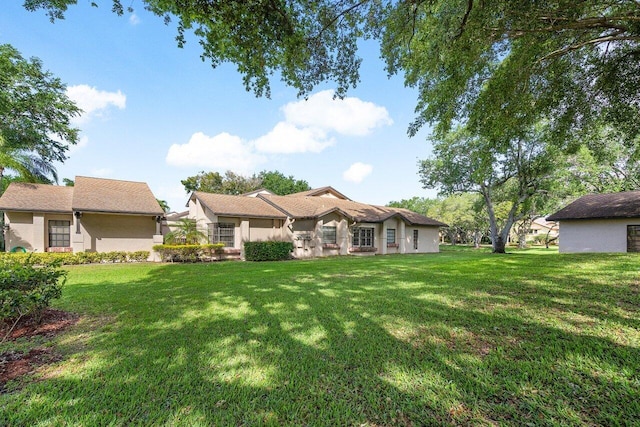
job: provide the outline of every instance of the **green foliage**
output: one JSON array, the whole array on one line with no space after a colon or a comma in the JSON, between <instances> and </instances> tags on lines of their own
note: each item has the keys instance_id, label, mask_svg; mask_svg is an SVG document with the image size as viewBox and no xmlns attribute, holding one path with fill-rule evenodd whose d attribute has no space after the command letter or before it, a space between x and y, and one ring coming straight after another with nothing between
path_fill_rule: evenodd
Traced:
<instances>
[{"instance_id":1,"label":"green foliage","mask_svg":"<svg viewBox=\"0 0 640 427\"><path fill-rule=\"evenodd\" d=\"M429 211L435 206L439 205L442 201L439 199L433 199L421 197L415 197L409 199L405 199L398 201L391 201L386 205L390 207L404 208L423 215L429 216Z\"/></svg>"},{"instance_id":2,"label":"green foliage","mask_svg":"<svg viewBox=\"0 0 640 427\"><path fill-rule=\"evenodd\" d=\"M530 129L516 138L508 140L492 140L474 135L465 127L458 128L441 138L433 137L433 157L419 163L421 180L425 188L439 188L441 194L450 195L468 192L474 192L482 196L489 220L489 227L495 252L503 252L513 223L529 213L537 203L541 203L545 201L556 180L557 165L563 161L563 156L555 146L549 142L547 129L543 124Z\"/></svg>"},{"instance_id":3,"label":"green foliage","mask_svg":"<svg viewBox=\"0 0 640 427\"><path fill-rule=\"evenodd\" d=\"M52 299L59 298L62 293L62 288L66 280L67 272L59 268L61 263L59 261L40 266L36 264L36 260L30 257L23 260L19 260L12 257L1 257L0 262L0 321L19 318L25 315L38 312L49 306Z\"/></svg>"},{"instance_id":4,"label":"green foliage","mask_svg":"<svg viewBox=\"0 0 640 427\"><path fill-rule=\"evenodd\" d=\"M166 244L178 244L197 245L202 242L207 240L207 235L199 229L197 223L194 219L182 218L173 225L174 230L165 235L164 240Z\"/></svg>"},{"instance_id":5,"label":"green foliage","mask_svg":"<svg viewBox=\"0 0 640 427\"><path fill-rule=\"evenodd\" d=\"M303 180L297 180L292 176L286 176L280 172L276 171L263 171L258 174L247 177L227 171L224 176L217 172L207 172L201 171L197 175L189 177L181 181L184 186L187 193L198 191L222 194L237 195L251 192L263 188L265 188L278 195L285 195L312 189L307 182Z\"/></svg>"},{"instance_id":6,"label":"green foliage","mask_svg":"<svg viewBox=\"0 0 640 427\"><path fill-rule=\"evenodd\" d=\"M168 262L190 262L211 261L223 253L224 243L216 243L214 244L191 244L177 245L167 244L154 246L153 250L159 253L163 261Z\"/></svg>"},{"instance_id":7,"label":"green foliage","mask_svg":"<svg viewBox=\"0 0 640 427\"><path fill-rule=\"evenodd\" d=\"M9 260L12 262L31 262L36 265L52 265L56 264L67 265L72 265L102 263L120 263L143 262L147 261L150 255L149 251L137 251L133 252L115 251L110 252L93 252L59 253L50 252L42 253L0 253L0 263L4 260Z\"/></svg>"},{"instance_id":8,"label":"green foliage","mask_svg":"<svg viewBox=\"0 0 640 427\"><path fill-rule=\"evenodd\" d=\"M289 242L275 241L261 241L257 242L244 242L245 259L248 261L274 261L287 260L291 258L291 254L293 250L293 243Z\"/></svg>"},{"instance_id":9,"label":"green foliage","mask_svg":"<svg viewBox=\"0 0 640 427\"><path fill-rule=\"evenodd\" d=\"M307 181L303 180L297 180L291 175L287 177L279 171L263 171L258 174L257 178L260 180L260 186L278 195L286 195L310 190L311 188Z\"/></svg>"},{"instance_id":10,"label":"green foliage","mask_svg":"<svg viewBox=\"0 0 640 427\"><path fill-rule=\"evenodd\" d=\"M76 144L78 137L78 129L71 127L71 119L82 111L66 96L66 86L49 72L43 70L41 61L36 58L24 59L18 51L8 44L0 45L0 178L4 169L11 169L31 181L46 181L50 178L57 179L53 162L64 162L69 144Z\"/></svg>"}]
</instances>

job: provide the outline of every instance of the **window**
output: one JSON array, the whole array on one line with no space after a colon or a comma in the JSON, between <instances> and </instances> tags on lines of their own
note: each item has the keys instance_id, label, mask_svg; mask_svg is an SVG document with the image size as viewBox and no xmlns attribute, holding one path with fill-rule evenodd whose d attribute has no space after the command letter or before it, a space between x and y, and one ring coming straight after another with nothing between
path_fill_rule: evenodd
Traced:
<instances>
[{"instance_id":1,"label":"window","mask_svg":"<svg viewBox=\"0 0 640 427\"><path fill-rule=\"evenodd\" d=\"M70 247L70 221L58 220L50 220L48 224L49 228L49 247Z\"/></svg>"},{"instance_id":2,"label":"window","mask_svg":"<svg viewBox=\"0 0 640 427\"><path fill-rule=\"evenodd\" d=\"M353 229L353 240L352 245L355 247L374 247L374 228L357 227Z\"/></svg>"},{"instance_id":3,"label":"window","mask_svg":"<svg viewBox=\"0 0 640 427\"><path fill-rule=\"evenodd\" d=\"M418 248L418 230L413 230L413 246L414 250L417 250Z\"/></svg>"},{"instance_id":4,"label":"window","mask_svg":"<svg viewBox=\"0 0 640 427\"><path fill-rule=\"evenodd\" d=\"M325 244L336 244L337 242L337 228L334 226L323 226L322 229L322 243Z\"/></svg>"},{"instance_id":5,"label":"window","mask_svg":"<svg viewBox=\"0 0 640 427\"><path fill-rule=\"evenodd\" d=\"M235 224L231 223L209 223L208 226L208 237L210 243L224 243L226 247L234 247L235 243Z\"/></svg>"},{"instance_id":6,"label":"window","mask_svg":"<svg viewBox=\"0 0 640 427\"><path fill-rule=\"evenodd\" d=\"M394 244L396 243L396 230L394 229L389 229L391 228L387 229L387 245Z\"/></svg>"}]
</instances>

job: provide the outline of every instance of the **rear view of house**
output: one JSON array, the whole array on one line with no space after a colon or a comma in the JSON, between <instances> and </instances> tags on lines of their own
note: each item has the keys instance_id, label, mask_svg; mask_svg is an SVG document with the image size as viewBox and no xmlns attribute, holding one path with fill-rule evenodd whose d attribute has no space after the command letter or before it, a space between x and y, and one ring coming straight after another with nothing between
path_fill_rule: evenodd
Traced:
<instances>
[{"instance_id":1,"label":"rear view of house","mask_svg":"<svg viewBox=\"0 0 640 427\"><path fill-rule=\"evenodd\" d=\"M24 249L28 251L49 252L78 252L91 251L98 252L151 250L153 245L162 242L160 226L163 212L153 194L146 183L77 176L74 187L66 187L40 184L12 183L0 198L0 210L4 211L6 250Z\"/></svg>"},{"instance_id":2,"label":"rear view of house","mask_svg":"<svg viewBox=\"0 0 640 427\"><path fill-rule=\"evenodd\" d=\"M439 252L439 228L447 225L440 222L405 209L376 206L353 201L331 187L322 188L284 196L273 195L266 191L237 196L195 192L189 198L189 218L195 220L201 230L207 232L210 243L224 243L227 248L241 250L245 241L274 240L291 241L294 246L294 257L302 258L353 254L358 255L422 253Z\"/></svg>"},{"instance_id":3,"label":"rear view of house","mask_svg":"<svg viewBox=\"0 0 640 427\"><path fill-rule=\"evenodd\" d=\"M591 194L582 197L550 216L547 220L560 222L559 252L640 252L640 191L625 192L604 194Z\"/></svg>"}]
</instances>

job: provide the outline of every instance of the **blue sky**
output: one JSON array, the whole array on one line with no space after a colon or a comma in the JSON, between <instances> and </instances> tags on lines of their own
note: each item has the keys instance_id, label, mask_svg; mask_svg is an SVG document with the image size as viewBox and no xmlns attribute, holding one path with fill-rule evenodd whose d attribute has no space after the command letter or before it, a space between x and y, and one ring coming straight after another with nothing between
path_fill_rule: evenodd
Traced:
<instances>
[{"instance_id":1,"label":"blue sky","mask_svg":"<svg viewBox=\"0 0 640 427\"><path fill-rule=\"evenodd\" d=\"M67 83L69 96L86 112L75 123L81 130L81 143L71 149L69 160L57 166L61 179L82 175L147 182L157 198L167 200L172 210L182 210L188 197L179 181L202 170L223 172L229 169L247 175L264 170L275 170L308 181L313 188L330 185L357 201L380 204L415 196L434 197L435 191L422 189L418 181L417 161L430 155L427 128L411 139L405 131L415 115L416 91L404 87L402 77L387 78L376 44L364 44L360 53L363 58L360 84L342 101L332 100L333 84L329 83L317 88L306 101L297 98L295 90L273 80L271 99L259 98L246 90L233 64L225 64L215 69L200 59L200 46L192 36L183 50L176 46L176 29L140 7L122 17L112 14L109 1L96 8L86 1L70 8L64 20L51 23L44 12L27 12L16 0L5 3L0 18L0 43L10 43L26 57L39 57L47 69Z\"/></svg>"}]
</instances>

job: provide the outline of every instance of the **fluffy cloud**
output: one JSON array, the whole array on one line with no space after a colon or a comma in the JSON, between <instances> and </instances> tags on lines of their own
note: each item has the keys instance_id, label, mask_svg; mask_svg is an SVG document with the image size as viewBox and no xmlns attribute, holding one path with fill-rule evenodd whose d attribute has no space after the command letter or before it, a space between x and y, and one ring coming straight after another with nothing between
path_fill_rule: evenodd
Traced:
<instances>
[{"instance_id":1,"label":"fluffy cloud","mask_svg":"<svg viewBox=\"0 0 640 427\"><path fill-rule=\"evenodd\" d=\"M132 13L129 17L129 23L134 26L138 25L141 21L137 14L136 13Z\"/></svg>"},{"instance_id":2,"label":"fluffy cloud","mask_svg":"<svg viewBox=\"0 0 640 427\"><path fill-rule=\"evenodd\" d=\"M374 128L394 124L385 108L370 102L366 102L354 97L347 97L341 100L333 98L335 92L331 90L325 90L315 94L308 99L289 103L282 108L287 122L293 125L303 127L318 128L329 131L333 131L343 135L356 136L365 136L371 133Z\"/></svg>"},{"instance_id":3,"label":"fluffy cloud","mask_svg":"<svg viewBox=\"0 0 640 427\"><path fill-rule=\"evenodd\" d=\"M360 162L356 162L349 167L343 174L343 179L349 182L358 183L362 182L366 177L372 173L373 167L372 165L366 164Z\"/></svg>"},{"instance_id":4,"label":"fluffy cloud","mask_svg":"<svg viewBox=\"0 0 640 427\"><path fill-rule=\"evenodd\" d=\"M115 92L102 91L90 86L82 84L67 87L67 96L76 103L77 106L83 110L83 114L74 120L75 124L85 123L95 117L102 117L108 109L114 107L123 110L126 106L126 96L119 90Z\"/></svg>"},{"instance_id":5,"label":"fluffy cloud","mask_svg":"<svg viewBox=\"0 0 640 427\"><path fill-rule=\"evenodd\" d=\"M188 143L184 144L173 144L169 149L166 160L169 165L185 167L198 167L217 170L232 170L238 173L251 173L257 165L267 161L264 157L255 153L251 145L239 137L226 133L222 133L212 137L199 132L192 135Z\"/></svg>"},{"instance_id":6,"label":"fluffy cloud","mask_svg":"<svg viewBox=\"0 0 640 427\"><path fill-rule=\"evenodd\" d=\"M299 128L290 123L284 122L280 122L267 134L255 140L255 146L256 150L266 153L279 153L286 154L310 152L318 153L330 146L335 144L335 139L327 137L326 133L320 129L312 128Z\"/></svg>"}]
</instances>

